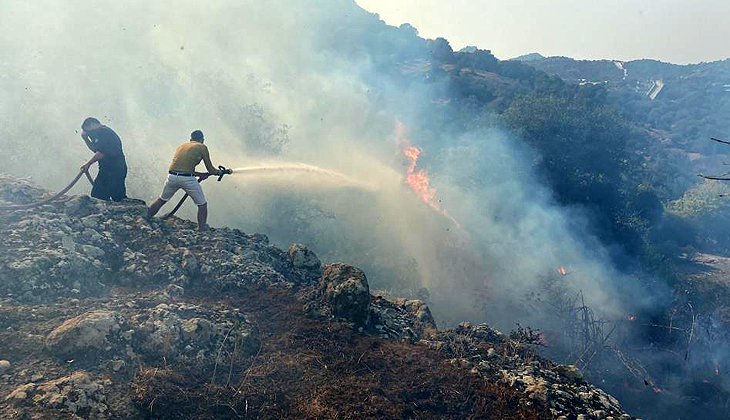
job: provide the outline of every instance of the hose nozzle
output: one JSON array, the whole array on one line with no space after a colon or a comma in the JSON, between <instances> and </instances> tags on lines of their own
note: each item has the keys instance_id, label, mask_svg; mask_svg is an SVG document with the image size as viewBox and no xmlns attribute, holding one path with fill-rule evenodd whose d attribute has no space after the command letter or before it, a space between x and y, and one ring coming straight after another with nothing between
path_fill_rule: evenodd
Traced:
<instances>
[{"instance_id":1,"label":"hose nozzle","mask_svg":"<svg viewBox=\"0 0 730 420\"><path fill-rule=\"evenodd\" d=\"M220 172L220 174L217 180L217 181L221 181L224 175L233 173L233 170L225 167L221 165L219 165L218 168Z\"/></svg>"}]
</instances>

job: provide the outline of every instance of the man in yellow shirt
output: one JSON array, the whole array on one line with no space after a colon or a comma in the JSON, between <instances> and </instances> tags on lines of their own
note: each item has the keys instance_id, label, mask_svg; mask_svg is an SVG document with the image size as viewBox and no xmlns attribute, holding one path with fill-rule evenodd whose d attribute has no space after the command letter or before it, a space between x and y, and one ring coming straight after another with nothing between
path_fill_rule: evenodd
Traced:
<instances>
[{"instance_id":1,"label":"man in yellow shirt","mask_svg":"<svg viewBox=\"0 0 730 420\"><path fill-rule=\"evenodd\" d=\"M183 189L193 200L198 207L197 217L199 230L207 230L207 202L201 186L196 177L210 175L221 175L221 171L212 164L207 147L203 144L204 138L202 131L196 130L191 133L191 139L177 148L170 166L168 176L161 195L148 209L147 220L151 219L165 203L169 201L178 189ZM202 160L208 172L204 173L195 172L195 168Z\"/></svg>"}]
</instances>

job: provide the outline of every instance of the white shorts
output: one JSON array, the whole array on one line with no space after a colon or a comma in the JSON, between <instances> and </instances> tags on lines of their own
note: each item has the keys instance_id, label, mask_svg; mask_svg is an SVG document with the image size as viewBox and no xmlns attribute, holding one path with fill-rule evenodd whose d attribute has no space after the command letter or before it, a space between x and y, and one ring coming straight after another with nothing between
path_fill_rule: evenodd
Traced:
<instances>
[{"instance_id":1,"label":"white shorts","mask_svg":"<svg viewBox=\"0 0 730 420\"><path fill-rule=\"evenodd\" d=\"M200 206L206 204L206 199L201 186L196 177L192 176L184 176L169 174L161 193L160 198L164 201L169 201L179 189L183 189L192 199L196 205Z\"/></svg>"}]
</instances>

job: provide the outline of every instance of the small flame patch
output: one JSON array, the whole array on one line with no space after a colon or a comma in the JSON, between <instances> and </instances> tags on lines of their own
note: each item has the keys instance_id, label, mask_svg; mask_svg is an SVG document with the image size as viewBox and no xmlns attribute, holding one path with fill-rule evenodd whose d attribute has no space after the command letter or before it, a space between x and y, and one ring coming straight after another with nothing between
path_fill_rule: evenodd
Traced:
<instances>
[{"instance_id":1,"label":"small flame patch","mask_svg":"<svg viewBox=\"0 0 730 420\"><path fill-rule=\"evenodd\" d=\"M424 150L412 144L406 135L406 126L401 122L396 120L395 135L395 139L396 143L401 149L402 154L409 160L405 178L406 183L414 193L417 196L434 210L442 214L453 222L457 227L461 227L459 223L445 210L442 208L438 202L435 188L430 185L430 180L425 170L421 169L416 170L418 159Z\"/></svg>"}]
</instances>

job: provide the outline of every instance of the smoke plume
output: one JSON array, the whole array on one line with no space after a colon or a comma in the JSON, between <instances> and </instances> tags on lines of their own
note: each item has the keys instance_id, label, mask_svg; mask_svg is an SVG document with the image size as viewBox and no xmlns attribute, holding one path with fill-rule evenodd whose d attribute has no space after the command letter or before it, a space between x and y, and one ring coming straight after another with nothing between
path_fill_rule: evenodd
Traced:
<instances>
[{"instance_id":1,"label":"smoke plume","mask_svg":"<svg viewBox=\"0 0 730 420\"><path fill-rule=\"evenodd\" d=\"M436 88L424 82L408 82L378 68L362 50L342 44L338 39L360 21L363 28L382 23L350 2L223 1L205 4L196 1L162 2L131 1L102 3L84 0L35 3L13 0L0 3L4 31L0 38L3 98L0 104L3 171L32 178L48 188L60 189L90 155L79 138L79 125L86 116L95 116L121 135L129 166L128 195L150 201L159 194L173 150L195 129L203 130L215 165L277 168L295 163L341 174L333 178L315 172L268 171L205 182L213 226L225 225L265 233L282 247L293 241L308 243L325 261L341 260L364 267L375 289L429 299L443 325L463 319L492 322L509 329L517 320L539 322L520 304L546 274L565 266L570 273L562 277L569 288L583 291L589 302L610 317L623 314L612 289L623 276L608 264L601 243L586 233L588 220L579 210L559 207L531 169L529 150L519 147L519 140L498 129L468 132L428 131L426 122L450 117L438 105ZM418 166L401 153L405 137L419 153ZM422 195L415 194L407 180L416 175L428 178ZM194 211L190 203L179 213L190 218ZM88 186L79 184L72 193L88 193Z\"/></svg>"}]
</instances>

